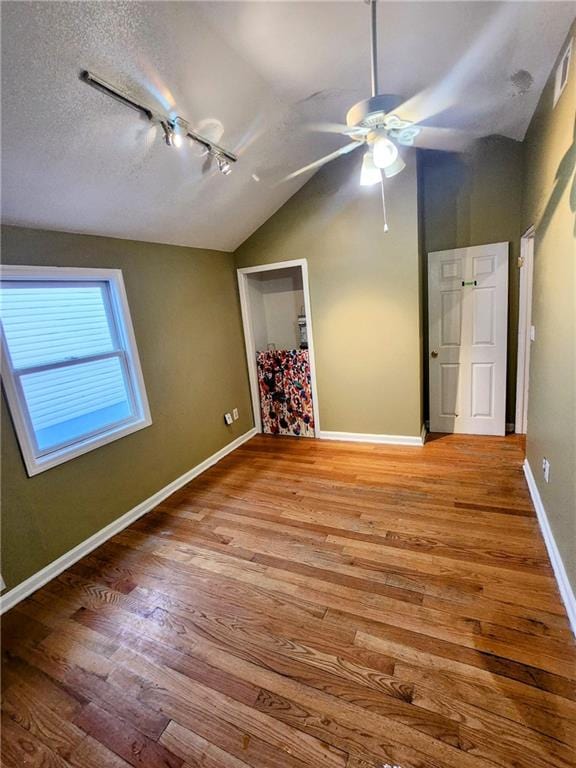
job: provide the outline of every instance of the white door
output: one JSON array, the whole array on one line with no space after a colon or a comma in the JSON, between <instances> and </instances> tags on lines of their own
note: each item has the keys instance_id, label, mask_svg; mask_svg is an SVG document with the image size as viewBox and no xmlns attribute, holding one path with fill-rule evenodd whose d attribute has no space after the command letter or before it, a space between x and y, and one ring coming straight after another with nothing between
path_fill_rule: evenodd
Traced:
<instances>
[{"instance_id":1,"label":"white door","mask_svg":"<svg viewBox=\"0 0 576 768\"><path fill-rule=\"evenodd\" d=\"M508 290L508 242L430 253L428 257L429 331L430 431L472 434L505 435Z\"/></svg>"}]
</instances>

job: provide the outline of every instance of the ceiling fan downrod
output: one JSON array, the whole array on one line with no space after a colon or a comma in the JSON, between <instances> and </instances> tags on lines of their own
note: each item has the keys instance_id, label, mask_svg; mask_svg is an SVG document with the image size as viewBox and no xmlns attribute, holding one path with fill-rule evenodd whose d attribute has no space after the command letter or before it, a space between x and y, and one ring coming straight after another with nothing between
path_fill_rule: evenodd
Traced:
<instances>
[{"instance_id":1,"label":"ceiling fan downrod","mask_svg":"<svg viewBox=\"0 0 576 768\"><path fill-rule=\"evenodd\" d=\"M366 0L370 5L370 22L371 44L371 83L372 97L378 96L378 72L377 49L377 0Z\"/></svg>"}]
</instances>

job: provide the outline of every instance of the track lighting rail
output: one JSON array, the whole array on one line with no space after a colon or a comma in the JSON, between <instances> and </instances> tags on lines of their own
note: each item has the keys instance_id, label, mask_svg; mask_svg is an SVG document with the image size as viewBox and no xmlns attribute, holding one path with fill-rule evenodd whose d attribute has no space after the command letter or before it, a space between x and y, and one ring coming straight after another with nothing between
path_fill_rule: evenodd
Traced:
<instances>
[{"instance_id":1,"label":"track lighting rail","mask_svg":"<svg viewBox=\"0 0 576 768\"><path fill-rule=\"evenodd\" d=\"M80 79L98 90L115 99L121 103L141 113L149 120L156 120L164 130L166 142L170 146L174 144L173 138L177 123L188 125L182 118L171 118L148 107L134 100L131 95L112 85L88 70L83 70L80 74ZM186 127L186 136L192 141L204 147L211 155L215 157L218 163L219 170L226 175L231 171L230 163L235 163L239 159L236 155L210 140Z\"/></svg>"}]
</instances>

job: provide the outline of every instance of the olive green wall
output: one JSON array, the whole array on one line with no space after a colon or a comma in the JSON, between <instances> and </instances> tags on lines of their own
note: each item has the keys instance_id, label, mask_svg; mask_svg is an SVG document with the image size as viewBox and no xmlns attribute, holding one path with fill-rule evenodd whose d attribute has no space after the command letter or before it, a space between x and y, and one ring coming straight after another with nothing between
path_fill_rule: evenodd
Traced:
<instances>
[{"instance_id":1,"label":"olive green wall","mask_svg":"<svg viewBox=\"0 0 576 768\"><path fill-rule=\"evenodd\" d=\"M528 418L527 455L569 578L576 592L576 248L576 184L575 173L576 147L576 50L573 50L570 79L556 107L552 109L554 68L526 137L526 170L522 225L525 229L534 224L536 228L532 320L537 333L531 348ZM544 483L541 467L543 456L551 461L550 482ZM576 34L575 23L568 39Z\"/></svg>"},{"instance_id":2,"label":"olive green wall","mask_svg":"<svg viewBox=\"0 0 576 768\"><path fill-rule=\"evenodd\" d=\"M390 231L384 235L379 186L365 188L358 186L362 153L358 152L331 163L319 172L236 251L237 267L305 258L308 262L321 426L322 431L418 436L421 430L421 359L416 158L409 152L407 169L388 182L388 208Z\"/></svg>"},{"instance_id":3,"label":"olive green wall","mask_svg":"<svg viewBox=\"0 0 576 768\"><path fill-rule=\"evenodd\" d=\"M523 144L501 137L491 137L477 142L472 153L466 156L442 152L422 152L419 156L423 274L427 276L427 254L434 251L506 241L510 242L507 396L506 421L513 424L515 417L519 277L517 265L520 247L523 170ZM428 418L428 364L427 323L424 323L425 395L425 413ZM423 309L427 317L427 296L425 279Z\"/></svg>"},{"instance_id":4,"label":"olive green wall","mask_svg":"<svg viewBox=\"0 0 576 768\"><path fill-rule=\"evenodd\" d=\"M4 263L109 268L121 268L124 278L153 421L152 425L31 478L26 473L8 411L2 397L2 574L10 589L138 504L252 427L252 420L234 267L232 254L138 242L9 227L2 232L2 259ZM223 413L238 406L241 418L228 428L223 421Z\"/></svg>"}]
</instances>

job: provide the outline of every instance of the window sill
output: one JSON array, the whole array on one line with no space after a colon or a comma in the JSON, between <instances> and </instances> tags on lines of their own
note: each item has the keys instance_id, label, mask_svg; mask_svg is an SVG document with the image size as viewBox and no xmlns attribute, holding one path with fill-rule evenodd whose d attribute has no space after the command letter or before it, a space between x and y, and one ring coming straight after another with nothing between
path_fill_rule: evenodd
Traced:
<instances>
[{"instance_id":1,"label":"window sill","mask_svg":"<svg viewBox=\"0 0 576 768\"><path fill-rule=\"evenodd\" d=\"M23 455L28 476L34 476L112 442L147 427L152 424L152 418L142 418L135 422L112 429L91 438L86 439L74 444L39 457L31 455Z\"/></svg>"}]
</instances>

